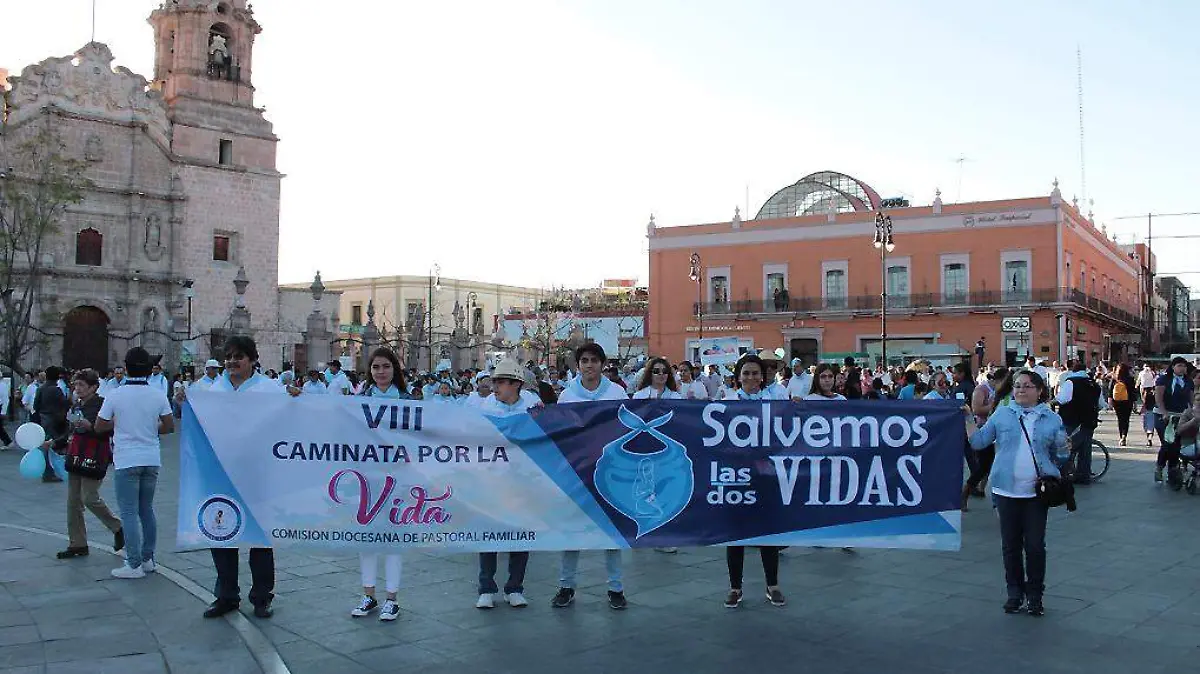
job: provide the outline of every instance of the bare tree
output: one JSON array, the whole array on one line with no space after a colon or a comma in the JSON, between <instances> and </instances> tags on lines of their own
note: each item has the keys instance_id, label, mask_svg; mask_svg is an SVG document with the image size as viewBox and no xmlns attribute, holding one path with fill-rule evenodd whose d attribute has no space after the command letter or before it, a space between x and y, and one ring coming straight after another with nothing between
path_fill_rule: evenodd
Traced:
<instances>
[{"instance_id":1,"label":"bare tree","mask_svg":"<svg viewBox=\"0 0 1200 674\"><path fill-rule=\"evenodd\" d=\"M5 156L0 155L0 312L0 359L12 371L23 374L22 360L40 343L43 334L33 327L31 319L45 269L45 255L52 237L60 233L63 219L69 207L82 201L91 182L82 176L87 162L69 156L59 133L46 121L32 135L17 146L11 157L13 168L6 168ZM7 135L8 129L0 126L0 135Z\"/></svg>"}]
</instances>

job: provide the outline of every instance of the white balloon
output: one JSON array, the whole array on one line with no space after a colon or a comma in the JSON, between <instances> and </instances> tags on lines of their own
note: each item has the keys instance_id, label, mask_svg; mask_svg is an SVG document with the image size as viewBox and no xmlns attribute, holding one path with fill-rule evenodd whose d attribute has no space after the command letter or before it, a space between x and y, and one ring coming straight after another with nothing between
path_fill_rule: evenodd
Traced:
<instances>
[{"instance_id":1,"label":"white balloon","mask_svg":"<svg viewBox=\"0 0 1200 674\"><path fill-rule=\"evenodd\" d=\"M28 422L21 425L15 432L15 441L22 449L29 450L39 449L46 439L45 430L38 424Z\"/></svg>"}]
</instances>

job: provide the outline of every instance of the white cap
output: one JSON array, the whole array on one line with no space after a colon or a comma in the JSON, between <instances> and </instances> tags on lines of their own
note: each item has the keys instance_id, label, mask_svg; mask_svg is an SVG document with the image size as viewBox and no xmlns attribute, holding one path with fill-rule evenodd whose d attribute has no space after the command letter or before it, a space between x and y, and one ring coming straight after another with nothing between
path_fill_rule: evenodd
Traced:
<instances>
[{"instance_id":1,"label":"white cap","mask_svg":"<svg viewBox=\"0 0 1200 674\"><path fill-rule=\"evenodd\" d=\"M208 359L205 364L205 369L212 368L220 368L221 366L219 362L215 359Z\"/></svg>"}]
</instances>

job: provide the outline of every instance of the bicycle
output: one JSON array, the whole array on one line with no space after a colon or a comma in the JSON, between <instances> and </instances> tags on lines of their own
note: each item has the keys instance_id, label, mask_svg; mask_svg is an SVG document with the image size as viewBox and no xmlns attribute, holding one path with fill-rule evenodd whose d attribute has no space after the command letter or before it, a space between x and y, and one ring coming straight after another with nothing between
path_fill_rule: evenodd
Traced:
<instances>
[{"instance_id":1,"label":"bicycle","mask_svg":"<svg viewBox=\"0 0 1200 674\"><path fill-rule=\"evenodd\" d=\"M1111 459L1109 449L1100 441L1093 439L1091 443L1091 453L1090 480L1094 482L1098 481L1109 471ZM1073 476L1076 471L1076 458L1078 453L1073 450L1064 466L1068 474Z\"/></svg>"}]
</instances>

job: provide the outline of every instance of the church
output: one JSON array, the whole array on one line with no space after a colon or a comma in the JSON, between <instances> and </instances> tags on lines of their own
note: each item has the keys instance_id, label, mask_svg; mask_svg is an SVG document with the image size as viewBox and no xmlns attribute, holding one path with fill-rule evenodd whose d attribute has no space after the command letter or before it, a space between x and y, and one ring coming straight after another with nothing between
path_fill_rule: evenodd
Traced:
<instances>
[{"instance_id":1,"label":"church","mask_svg":"<svg viewBox=\"0 0 1200 674\"><path fill-rule=\"evenodd\" d=\"M250 333L257 341L263 368L279 368L283 362L323 361L329 354L330 322L339 301L338 293L323 293L318 276L311 289L281 289L278 282L281 174L276 167L277 138L262 108L255 107L252 75L254 38L262 30L246 0L166 0L148 17L155 35L155 64L152 80L115 65L108 46L92 41L70 56L48 58L9 78L4 94L0 162L11 162L15 147L48 127L63 141L68 155L85 161L88 184L83 201L69 207L58 228L43 244L44 272L36 278L31 323L38 333L37 348L20 360L25 369L55 364L103 369L120 363L126 349L137 344L163 356L168 371L222 357L221 346L230 333Z\"/></svg>"}]
</instances>

